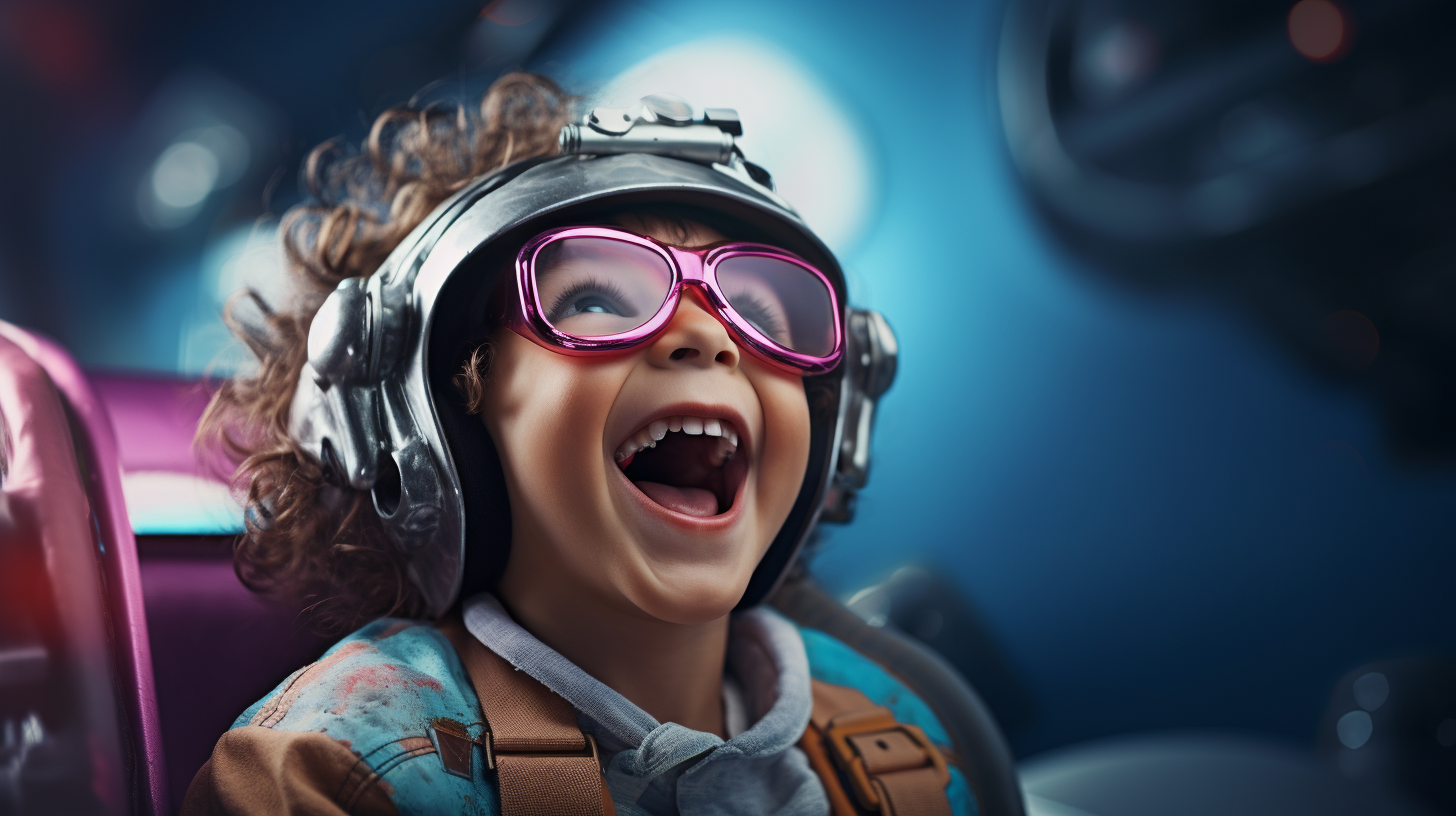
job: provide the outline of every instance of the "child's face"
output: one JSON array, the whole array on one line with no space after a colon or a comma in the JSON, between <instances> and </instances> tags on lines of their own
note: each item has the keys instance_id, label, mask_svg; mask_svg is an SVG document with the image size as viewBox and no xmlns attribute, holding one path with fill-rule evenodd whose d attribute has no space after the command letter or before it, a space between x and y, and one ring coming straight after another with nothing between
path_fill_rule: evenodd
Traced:
<instances>
[{"instance_id":1,"label":"child's face","mask_svg":"<svg viewBox=\"0 0 1456 816\"><path fill-rule=\"evenodd\" d=\"M675 623L701 623L726 615L741 597L755 568L785 520L802 485L809 452L810 418L801 376L773 368L744 351L694 295L685 293L671 322L655 339L622 354L581 357L552 352L506 329L496 332L483 416L501 455L512 508L513 544L501 591L550 586L552 595L568 594ZM683 424L691 431L697 418L730 423L739 438L737 448L724 463L725 438L670 431L654 449L641 451L626 470L617 462L625 442L660 420L674 426L676 417L693 418ZM624 228L668 242L695 247L725 239L716 231L694 224L686 241L648 223L623 219Z\"/></svg>"}]
</instances>

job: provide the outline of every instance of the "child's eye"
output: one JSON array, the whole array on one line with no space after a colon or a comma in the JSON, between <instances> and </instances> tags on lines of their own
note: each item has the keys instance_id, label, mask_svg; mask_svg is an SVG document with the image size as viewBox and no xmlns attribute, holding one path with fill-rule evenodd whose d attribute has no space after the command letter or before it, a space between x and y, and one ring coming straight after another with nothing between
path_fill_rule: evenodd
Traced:
<instances>
[{"instance_id":1,"label":"child's eye","mask_svg":"<svg viewBox=\"0 0 1456 816\"><path fill-rule=\"evenodd\" d=\"M560 316L567 317L574 314L588 313L620 315L620 306L609 299L596 295L582 297L567 305Z\"/></svg>"},{"instance_id":2,"label":"child's eye","mask_svg":"<svg viewBox=\"0 0 1456 816\"><path fill-rule=\"evenodd\" d=\"M784 322L776 309L758 298L745 294L732 298L733 305L738 314L760 332L766 336L785 346L791 345L791 339L788 335Z\"/></svg>"},{"instance_id":3,"label":"child's eye","mask_svg":"<svg viewBox=\"0 0 1456 816\"><path fill-rule=\"evenodd\" d=\"M565 291L558 295L547 313L548 319L555 323L581 314L601 314L625 317L635 317L635 310L628 305L628 299L620 288L609 282L585 280L574 284Z\"/></svg>"}]
</instances>

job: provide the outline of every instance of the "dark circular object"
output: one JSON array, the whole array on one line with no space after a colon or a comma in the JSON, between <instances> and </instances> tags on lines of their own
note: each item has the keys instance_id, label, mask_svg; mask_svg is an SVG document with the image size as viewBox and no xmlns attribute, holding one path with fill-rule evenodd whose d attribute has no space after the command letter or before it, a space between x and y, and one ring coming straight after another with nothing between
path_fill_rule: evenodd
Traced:
<instances>
[{"instance_id":1,"label":"dark circular object","mask_svg":"<svg viewBox=\"0 0 1456 816\"><path fill-rule=\"evenodd\" d=\"M1196 0L1175 5L1148 0L1012 0L1003 25L998 68L1000 107L1010 157L1036 207L1059 238L1103 275L1143 288L1203 290L1236 302L1317 370L1368 390L1383 406L1395 452L1406 459L1456 463L1456 457L1456 190L1456 78L1447 53L1456 32L1456 6L1435 0L1353 1L1291 13L1291 2Z\"/></svg>"}]
</instances>

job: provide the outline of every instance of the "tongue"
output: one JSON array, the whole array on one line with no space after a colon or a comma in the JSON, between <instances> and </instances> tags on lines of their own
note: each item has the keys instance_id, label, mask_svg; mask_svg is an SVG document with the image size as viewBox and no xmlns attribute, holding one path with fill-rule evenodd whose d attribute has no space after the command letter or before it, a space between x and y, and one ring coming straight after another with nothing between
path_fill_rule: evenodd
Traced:
<instances>
[{"instance_id":1,"label":"tongue","mask_svg":"<svg viewBox=\"0 0 1456 816\"><path fill-rule=\"evenodd\" d=\"M678 487L652 481L640 481L634 483L644 494L663 507L687 515L699 517L709 517L718 514L718 502L714 493L706 489L689 487Z\"/></svg>"}]
</instances>

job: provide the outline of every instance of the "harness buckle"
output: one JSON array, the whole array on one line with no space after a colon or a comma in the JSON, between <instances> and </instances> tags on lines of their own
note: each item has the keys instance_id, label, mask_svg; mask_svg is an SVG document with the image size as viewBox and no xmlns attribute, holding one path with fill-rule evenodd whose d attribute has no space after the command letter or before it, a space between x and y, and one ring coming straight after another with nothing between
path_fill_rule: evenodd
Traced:
<instances>
[{"instance_id":1,"label":"harness buckle","mask_svg":"<svg viewBox=\"0 0 1456 816\"><path fill-rule=\"evenodd\" d=\"M933 769L942 786L950 782L949 770L943 755L919 727L898 722L887 708L877 706L841 714L831 720L825 732L830 754L835 764L849 778L851 789L862 807L871 810L882 810L882 798L875 781L879 776L928 768Z\"/></svg>"}]
</instances>

